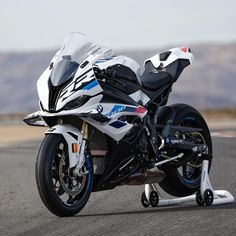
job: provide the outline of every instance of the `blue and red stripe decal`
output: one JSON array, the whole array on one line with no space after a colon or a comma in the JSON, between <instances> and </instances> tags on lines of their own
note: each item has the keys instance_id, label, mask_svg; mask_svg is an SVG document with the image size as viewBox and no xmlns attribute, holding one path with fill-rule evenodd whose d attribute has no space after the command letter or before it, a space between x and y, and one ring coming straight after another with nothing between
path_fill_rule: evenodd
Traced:
<instances>
[{"instance_id":1,"label":"blue and red stripe decal","mask_svg":"<svg viewBox=\"0 0 236 236\"><path fill-rule=\"evenodd\" d=\"M144 107L140 106L138 107L134 107L122 105L115 105L110 112L105 115L110 118L112 116L117 113L124 112L130 112L142 114L146 112L147 111Z\"/></svg>"}]
</instances>

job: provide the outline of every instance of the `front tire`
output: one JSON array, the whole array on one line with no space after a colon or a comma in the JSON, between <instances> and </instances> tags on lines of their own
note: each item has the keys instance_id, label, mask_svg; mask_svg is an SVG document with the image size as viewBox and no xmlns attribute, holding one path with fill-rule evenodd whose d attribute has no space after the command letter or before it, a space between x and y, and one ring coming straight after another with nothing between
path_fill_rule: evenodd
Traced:
<instances>
[{"instance_id":1,"label":"front tire","mask_svg":"<svg viewBox=\"0 0 236 236\"><path fill-rule=\"evenodd\" d=\"M71 216L77 214L84 207L88 200L92 190L93 174L93 169L92 160L91 156L87 152L85 163L83 168L85 168L85 174L80 177L71 177L69 167L69 160L66 142L62 135L56 134L49 134L45 136L39 149L37 158L35 171L36 181L39 193L42 200L45 206L54 214L58 216Z\"/></svg>"},{"instance_id":2,"label":"front tire","mask_svg":"<svg viewBox=\"0 0 236 236\"><path fill-rule=\"evenodd\" d=\"M199 167L195 169L193 174L191 178L187 178L182 175L177 168L170 168L170 167L163 169L167 177L159 184L168 194L179 197L182 197L190 195L196 192L200 188L201 172L201 162ZM176 104L171 106L176 114L173 124L174 125L186 126L198 128L202 129L201 133L199 134L202 138L204 143L208 146L208 153L210 157L212 157L212 143L210 133L207 125L205 121L201 115L197 110L190 106L185 104ZM209 169L211 164L211 159L209 161ZM184 165L180 168L187 168Z\"/></svg>"}]
</instances>

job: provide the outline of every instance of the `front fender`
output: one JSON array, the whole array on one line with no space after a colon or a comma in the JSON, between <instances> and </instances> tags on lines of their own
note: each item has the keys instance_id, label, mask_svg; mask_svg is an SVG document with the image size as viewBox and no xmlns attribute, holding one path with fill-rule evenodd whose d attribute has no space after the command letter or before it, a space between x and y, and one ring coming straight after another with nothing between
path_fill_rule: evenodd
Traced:
<instances>
[{"instance_id":1,"label":"front fender","mask_svg":"<svg viewBox=\"0 0 236 236\"><path fill-rule=\"evenodd\" d=\"M84 160L84 149L83 144L85 141L83 140L83 136L78 129L70 125L56 125L52 127L45 132L45 135L55 134L59 134L63 136L68 146L69 163L69 167L71 168L76 166L79 162ZM73 150L73 145L76 144L78 148L78 149L75 153L75 150Z\"/></svg>"}]
</instances>

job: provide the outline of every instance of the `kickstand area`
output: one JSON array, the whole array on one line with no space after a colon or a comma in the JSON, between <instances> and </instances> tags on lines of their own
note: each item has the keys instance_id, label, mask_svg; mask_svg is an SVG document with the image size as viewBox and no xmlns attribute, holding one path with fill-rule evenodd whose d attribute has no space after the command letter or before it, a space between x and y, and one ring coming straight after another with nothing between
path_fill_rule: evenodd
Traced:
<instances>
[{"instance_id":1,"label":"kickstand area","mask_svg":"<svg viewBox=\"0 0 236 236\"><path fill-rule=\"evenodd\" d=\"M208 206L215 205L226 204L234 202L234 198L231 193L225 190L213 190L209 177L208 172L209 161L207 160L203 160L203 163L201 177L201 182L200 189L194 194L189 196L177 198L169 199L159 199L159 193L156 184L145 184L145 190L142 194L141 198L141 202L144 207L153 206L151 207L164 206L177 205L185 203L195 202L200 206L204 206L204 205Z\"/></svg>"}]
</instances>

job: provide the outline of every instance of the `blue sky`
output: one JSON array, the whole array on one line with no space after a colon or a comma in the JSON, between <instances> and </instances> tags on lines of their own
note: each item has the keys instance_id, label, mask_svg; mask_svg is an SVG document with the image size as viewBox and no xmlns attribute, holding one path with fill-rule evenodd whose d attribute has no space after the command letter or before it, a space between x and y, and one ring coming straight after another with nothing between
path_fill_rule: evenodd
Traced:
<instances>
[{"instance_id":1,"label":"blue sky","mask_svg":"<svg viewBox=\"0 0 236 236\"><path fill-rule=\"evenodd\" d=\"M0 51L17 50L37 50L46 49L59 46L68 33L77 31L85 33L94 41L102 45L115 48L144 47L152 47L178 43L215 42L221 42L236 41L236 0L200 0L196 1L184 0L85 0L17 0L0 0Z\"/></svg>"}]
</instances>

